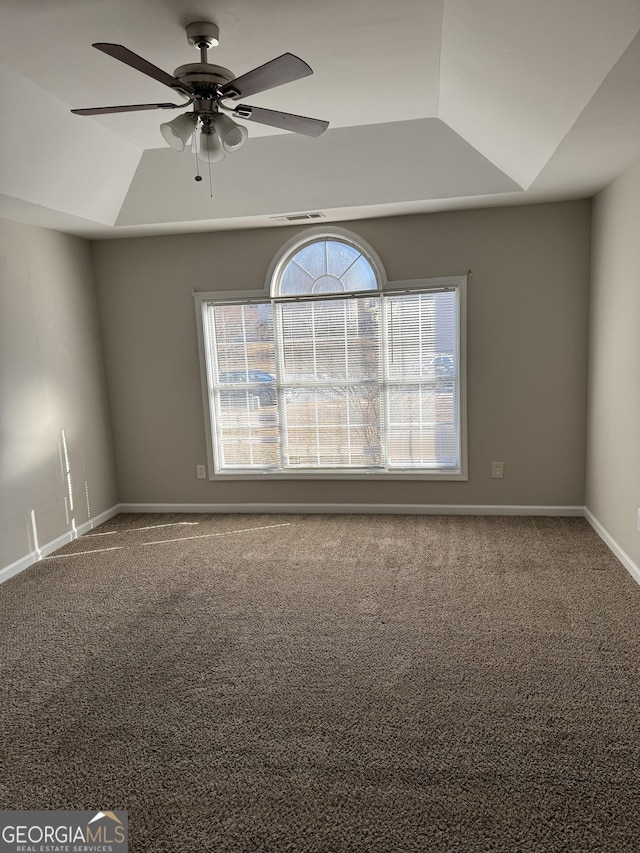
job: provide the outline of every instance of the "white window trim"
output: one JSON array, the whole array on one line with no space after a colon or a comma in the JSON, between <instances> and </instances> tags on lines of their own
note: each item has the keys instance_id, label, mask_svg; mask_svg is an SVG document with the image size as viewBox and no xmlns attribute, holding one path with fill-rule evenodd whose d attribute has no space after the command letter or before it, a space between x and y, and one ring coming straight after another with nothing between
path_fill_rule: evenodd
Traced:
<instances>
[{"instance_id":1,"label":"white window trim","mask_svg":"<svg viewBox=\"0 0 640 853\"><path fill-rule=\"evenodd\" d=\"M208 479L212 481L247 480L376 480L468 481L467 412L467 287L469 274L419 279L388 281L382 262L374 249L358 235L345 229L325 226L301 230L282 246L270 265L262 288L249 290L213 291L193 291L205 427ZM316 241L333 238L345 241L361 252L374 268L380 286L376 293L434 290L457 286L460 296L458 330L460 446L460 466L455 472L402 470L381 472L377 470L367 471L333 470L220 472L215 472L214 449L204 326L208 303L239 303L294 299L310 297L278 297L271 294L272 283L282 264L286 263L297 248Z\"/></svg>"},{"instance_id":2,"label":"white window trim","mask_svg":"<svg viewBox=\"0 0 640 853\"><path fill-rule=\"evenodd\" d=\"M208 477L210 481L253 480L384 480L468 481L467 410L467 291L468 274L464 275L386 282L382 292L396 292L416 290L437 290L449 287L458 287L460 296L458 339L459 345L460 467L455 473L442 472L406 471L383 472L377 471L324 471L320 470L299 472L295 471L278 472L268 471L234 472L216 472L214 466L213 436L212 432L208 376L205 349L204 321L208 303L236 303L254 301L269 301L271 297L268 289L240 291L194 291L194 298L205 428Z\"/></svg>"}]
</instances>

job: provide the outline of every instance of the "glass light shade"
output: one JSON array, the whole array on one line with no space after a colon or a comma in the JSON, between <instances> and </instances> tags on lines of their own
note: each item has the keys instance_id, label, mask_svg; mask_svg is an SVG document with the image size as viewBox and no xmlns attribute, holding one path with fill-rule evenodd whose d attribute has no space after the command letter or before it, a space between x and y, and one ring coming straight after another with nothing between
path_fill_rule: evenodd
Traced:
<instances>
[{"instance_id":1,"label":"glass light shade","mask_svg":"<svg viewBox=\"0 0 640 853\"><path fill-rule=\"evenodd\" d=\"M199 142L197 154L198 159L204 163L214 163L222 161L225 157L225 151L223 147L219 136L216 132L208 133L201 132L199 135Z\"/></svg>"},{"instance_id":2,"label":"glass light shade","mask_svg":"<svg viewBox=\"0 0 640 853\"><path fill-rule=\"evenodd\" d=\"M247 128L234 122L230 117L222 114L218 114L215 119L215 126L221 138L224 149L228 152L233 152L238 150L246 143L248 136Z\"/></svg>"},{"instance_id":3,"label":"glass light shade","mask_svg":"<svg viewBox=\"0 0 640 853\"><path fill-rule=\"evenodd\" d=\"M193 114L187 113L179 116L169 122L160 125L160 130L165 141L173 148L178 151L183 151L189 139L194 131L194 125Z\"/></svg>"}]
</instances>

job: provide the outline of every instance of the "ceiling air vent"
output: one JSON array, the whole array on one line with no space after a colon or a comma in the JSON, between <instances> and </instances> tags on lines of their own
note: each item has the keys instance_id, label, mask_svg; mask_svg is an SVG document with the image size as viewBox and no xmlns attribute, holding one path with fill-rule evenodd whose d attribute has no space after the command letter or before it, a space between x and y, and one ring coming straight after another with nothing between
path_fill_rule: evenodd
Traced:
<instances>
[{"instance_id":1,"label":"ceiling air vent","mask_svg":"<svg viewBox=\"0 0 640 853\"><path fill-rule=\"evenodd\" d=\"M270 217L273 221L280 222L298 222L312 220L316 220L324 218L326 216L321 212L314 212L310 213L306 213L292 214Z\"/></svg>"}]
</instances>

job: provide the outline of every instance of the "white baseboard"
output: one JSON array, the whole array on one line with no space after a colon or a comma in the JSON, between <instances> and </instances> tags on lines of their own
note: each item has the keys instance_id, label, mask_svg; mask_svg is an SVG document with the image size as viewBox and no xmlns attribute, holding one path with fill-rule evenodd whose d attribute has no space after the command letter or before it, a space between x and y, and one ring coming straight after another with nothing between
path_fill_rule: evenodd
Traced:
<instances>
[{"instance_id":1,"label":"white baseboard","mask_svg":"<svg viewBox=\"0 0 640 853\"><path fill-rule=\"evenodd\" d=\"M4 582L65 545L119 514L121 510L119 504L112 507L78 526L75 530L69 530L47 543L39 547L37 551L32 551L18 560L0 570L0 583Z\"/></svg>"},{"instance_id":2,"label":"white baseboard","mask_svg":"<svg viewBox=\"0 0 640 853\"><path fill-rule=\"evenodd\" d=\"M165 513L310 514L378 514L527 516L585 517L593 528L634 579L640 586L640 568L618 544L586 506L468 505L377 504L314 504L256 503L252 504L152 503L124 503L115 505L79 526L74 530L68 531L0 570L0 584L77 538L121 513Z\"/></svg>"},{"instance_id":3,"label":"white baseboard","mask_svg":"<svg viewBox=\"0 0 640 853\"><path fill-rule=\"evenodd\" d=\"M398 514L425 515L525 515L548 516L584 516L584 506L462 505L385 504L299 504L279 503L225 504L181 503L177 504L151 503L121 503L120 512L135 513L202 513L305 514Z\"/></svg>"},{"instance_id":4,"label":"white baseboard","mask_svg":"<svg viewBox=\"0 0 640 853\"><path fill-rule=\"evenodd\" d=\"M626 569L635 581L640 585L640 568L618 544L588 508L584 507L584 516L596 532Z\"/></svg>"}]
</instances>

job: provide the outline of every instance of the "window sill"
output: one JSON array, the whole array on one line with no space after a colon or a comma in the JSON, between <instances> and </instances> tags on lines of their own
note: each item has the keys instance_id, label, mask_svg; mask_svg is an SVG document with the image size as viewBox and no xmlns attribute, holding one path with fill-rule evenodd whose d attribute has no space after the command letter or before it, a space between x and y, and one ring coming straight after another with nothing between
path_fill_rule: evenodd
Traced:
<instances>
[{"instance_id":1,"label":"window sill","mask_svg":"<svg viewBox=\"0 0 640 853\"><path fill-rule=\"evenodd\" d=\"M300 471L277 472L269 471L251 471L217 472L209 477L209 481L244 480L278 480L282 481L293 480L374 480L387 481L391 480L408 481L412 480L431 481L468 481L467 474L459 470L448 472L399 471L387 472L376 471L368 472L359 471L355 472L326 470L310 471Z\"/></svg>"}]
</instances>

